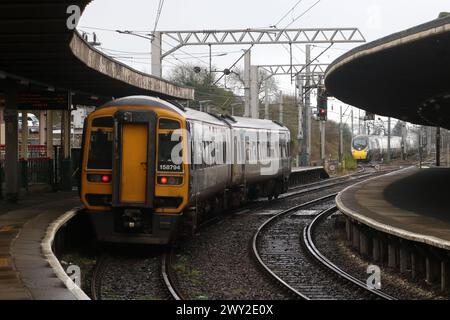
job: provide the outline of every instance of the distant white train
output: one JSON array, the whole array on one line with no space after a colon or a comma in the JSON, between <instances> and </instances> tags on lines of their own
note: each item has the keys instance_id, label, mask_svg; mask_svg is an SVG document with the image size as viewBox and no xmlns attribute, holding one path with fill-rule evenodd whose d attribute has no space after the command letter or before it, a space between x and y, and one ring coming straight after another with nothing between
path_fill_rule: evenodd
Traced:
<instances>
[{"instance_id":1,"label":"distant white train","mask_svg":"<svg viewBox=\"0 0 450 320\"><path fill-rule=\"evenodd\" d=\"M380 161L386 158L388 150L388 136L372 135L358 135L353 138L351 148L352 155L355 160L364 161ZM400 158L402 155L402 138L398 136L391 136L390 147L391 159ZM405 139L405 152L407 155L411 155L417 152L418 138L414 135L407 135Z\"/></svg>"}]
</instances>

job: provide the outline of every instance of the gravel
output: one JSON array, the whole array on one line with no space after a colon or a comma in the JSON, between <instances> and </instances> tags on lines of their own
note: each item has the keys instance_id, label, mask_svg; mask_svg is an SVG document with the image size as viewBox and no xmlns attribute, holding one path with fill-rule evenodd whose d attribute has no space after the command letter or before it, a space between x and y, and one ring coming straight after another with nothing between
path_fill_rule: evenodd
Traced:
<instances>
[{"instance_id":1,"label":"gravel","mask_svg":"<svg viewBox=\"0 0 450 320\"><path fill-rule=\"evenodd\" d=\"M367 267L371 264L370 261L365 260L358 254L353 251L349 246L346 239L345 226L342 222L342 215L339 213L328 218L320 223L314 233L316 246L323 255L343 270L364 282L365 282L368 276L367 272ZM382 291L390 295L403 300L418 299L422 300L427 299L448 299L431 290L421 283L414 282L404 277L385 266L380 266L382 273Z\"/></svg>"},{"instance_id":2,"label":"gravel","mask_svg":"<svg viewBox=\"0 0 450 320\"><path fill-rule=\"evenodd\" d=\"M148 250L141 252L137 252L133 250L132 252L119 254L115 253L114 257L109 255L101 283L101 300L164 300L170 297L162 282L160 274L161 257L161 253Z\"/></svg>"},{"instance_id":3,"label":"gravel","mask_svg":"<svg viewBox=\"0 0 450 320\"><path fill-rule=\"evenodd\" d=\"M263 208L253 209L249 212L243 210L241 214L233 214L206 228L192 238L179 242L174 263L174 268L180 291L187 297L194 299L266 299L270 300L277 299L287 299L291 298L268 278L257 266L251 254L251 240L258 227L273 214L280 211L339 191L357 180L324 190L308 193L297 197L284 199L270 203L266 201L262 202Z\"/></svg>"}]
</instances>

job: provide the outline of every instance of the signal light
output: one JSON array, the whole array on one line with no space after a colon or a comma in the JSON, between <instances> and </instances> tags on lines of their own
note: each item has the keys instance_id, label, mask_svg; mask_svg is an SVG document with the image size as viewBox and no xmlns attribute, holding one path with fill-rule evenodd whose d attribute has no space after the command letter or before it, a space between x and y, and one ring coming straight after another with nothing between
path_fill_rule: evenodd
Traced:
<instances>
[{"instance_id":1,"label":"signal light","mask_svg":"<svg viewBox=\"0 0 450 320\"><path fill-rule=\"evenodd\" d=\"M327 119L328 98L327 92L323 86L319 86L318 89L317 99L318 117L320 121L326 121Z\"/></svg>"}]
</instances>

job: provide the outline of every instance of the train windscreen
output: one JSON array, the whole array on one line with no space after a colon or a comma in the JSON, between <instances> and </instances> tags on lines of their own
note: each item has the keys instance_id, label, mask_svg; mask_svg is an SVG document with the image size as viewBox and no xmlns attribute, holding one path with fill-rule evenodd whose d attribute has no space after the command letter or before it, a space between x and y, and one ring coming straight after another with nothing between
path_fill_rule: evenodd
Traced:
<instances>
[{"instance_id":1,"label":"train windscreen","mask_svg":"<svg viewBox=\"0 0 450 320\"><path fill-rule=\"evenodd\" d=\"M353 139L353 147L358 150L362 150L366 148L368 145L368 139L365 137L357 137Z\"/></svg>"},{"instance_id":2,"label":"train windscreen","mask_svg":"<svg viewBox=\"0 0 450 320\"><path fill-rule=\"evenodd\" d=\"M177 150L177 146L181 140L176 141L172 141L171 133L166 133L162 134L159 134L158 151L158 171L178 172L182 172L182 167L180 163L174 163L172 158L172 154L173 150ZM180 156L183 154L179 153L176 155ZM177 162L179 161L174 161Z\"/></svg>"},{"instance_id":3,"label":"train windscreen","mask_svg":"<svg viewBox=\"0 0 450 320\"><path fill-rule=\"evenodd\" d=\"M113 132L109 130L96 129L98 130L91 131L88 161L88 169L112 169L112 159L113 137Z\"/></svg>"}]
</instances>

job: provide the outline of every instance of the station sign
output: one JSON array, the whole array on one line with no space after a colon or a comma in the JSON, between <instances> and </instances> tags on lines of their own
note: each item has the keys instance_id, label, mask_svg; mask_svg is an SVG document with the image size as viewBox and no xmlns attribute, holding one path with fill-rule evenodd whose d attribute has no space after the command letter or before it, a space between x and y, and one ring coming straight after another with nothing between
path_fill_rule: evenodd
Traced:
<instances>
[{"instance_id":1,"label":"station sign","mask_svg":"<svg viewBox=\"0 0 450 320\"><path fill-rule=\"evenodd\" d=\"M17 108L20 110L69 110L68 96L68 92L55 92L45 91L43 92L19 92L17 99Z\"/></svg>"}]
</instances>

